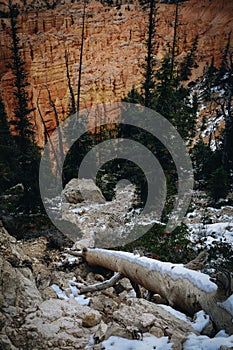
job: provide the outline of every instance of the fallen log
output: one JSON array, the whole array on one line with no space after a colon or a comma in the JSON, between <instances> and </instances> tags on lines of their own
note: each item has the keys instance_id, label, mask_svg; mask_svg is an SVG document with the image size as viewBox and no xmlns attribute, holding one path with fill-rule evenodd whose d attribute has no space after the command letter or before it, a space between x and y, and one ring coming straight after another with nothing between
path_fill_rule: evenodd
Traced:
<instances>
[{"instance_id":1,"label":"fallen log","mask_svg":"<svg viewBox=\"0 0 233 350\"><path fill-rule=\"evenodd\" d=\"M167 262L163 262L145 257L140 257L131 253L118 251L114 251L102 249L88 249L84 248L82 254L88 264L101 266L119 273L128 278L135 283L141 285L148 290L158 294L167 301L168 304L176 309L181 311L188 315L192 316L198 311L202 309L209 315L219 331L223 329L230 334L233 334L233 325L232 320L233 316L221 306L222 299L222 295L218 290L218 286L210 280L210 276L197 271L186 268L181 264L175 264Z\"/></svg>"}]
</instances>

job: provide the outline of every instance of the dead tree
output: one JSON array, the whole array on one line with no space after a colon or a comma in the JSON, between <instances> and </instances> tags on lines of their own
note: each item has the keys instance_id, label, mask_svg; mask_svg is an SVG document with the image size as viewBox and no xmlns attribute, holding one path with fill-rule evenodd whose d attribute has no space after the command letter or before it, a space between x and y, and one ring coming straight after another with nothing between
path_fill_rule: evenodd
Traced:
<instances>
[{"instance_id":1,"label":"dead tree","mask_svg":"<svg viewBox=\"0 0 233 350\"><path fill-rule=\"evenodd\" d=\"M78 83L77 100L77 117L80 111L80 103L81 85L82 65L83 54L84 42L85 24L86 14L86 10L87 0L84 0L83 14L82 19L82 27L81 42L80 53L79 68Z\"/></svg>"},{"instance_id":2,"label":"dead tree","mask_svg":"<svg viewBox=\"0 0 233 350\"><path fill-rule=\"evenodd\" d=\"M55 118L56 124L56 129L58 133L58 139L59 155L60 161L58 169L59 172L61 168L64 160L64 153L63 144L62 133L60 127L60 122L57 110L55 104L52 99L50 90L49 89L47 81L46 82L46 88L48 93L49 103L53 110Z\"/></svg>"},{"instance_id":3,"label":"dead tree","mask_svg":"<svg viewBox=\"0 0 233 350\"><path fill-rule=\"evenodd\" d=\"M74 95L73 88L71 82L70 74L69 69L69 51L65 50L65 59L66 67L66 71L68 86L70 94L71 102L71 107L70 114L71 114L75 113L76 109L75 97Z\"/></svg>"},{"instance_id":4,"label":"dead tree","mask_svg":"<svg viewBox=\"0 0 233 350\"><path fill-rule=\"evenodd\" d=\"M128 252L113 251L102 249L83 249L83 257L88 264L101 266L118 273L130 279L135 284L140 285L148 290L158 294L171 306L183 312L188 315L192 316L198 311L202 309L209 315L216 326L217 330L225 329L229 334L233 334L233 325L232 320L233 316L220 305L226 299L218 288L216 284L211 281L209 276L198 271L194 271L186 268L181 264L177 264L167 263L144 257L140 257Z\"/></svg>"}]
</instances>

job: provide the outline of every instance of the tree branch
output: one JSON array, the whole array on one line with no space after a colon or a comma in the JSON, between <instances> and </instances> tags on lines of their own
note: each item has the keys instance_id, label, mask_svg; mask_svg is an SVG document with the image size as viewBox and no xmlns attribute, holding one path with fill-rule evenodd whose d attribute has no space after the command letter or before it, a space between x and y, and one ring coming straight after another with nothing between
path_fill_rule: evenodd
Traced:
<instances>
[{"instance_id":1,"label":"tree branch","mask_svg":"<svg viewBox=\"0 0 233 350\"><path fill-rule=\"evenodd\" d=\"M101 283L96 284L85 287L81 287L79 293L79 294L83 294L89 292L99 291L111 287L115 284L121 279L124 278L124 275L120 273L115 273L110 279Z\"/></svg>"}]
</instances>

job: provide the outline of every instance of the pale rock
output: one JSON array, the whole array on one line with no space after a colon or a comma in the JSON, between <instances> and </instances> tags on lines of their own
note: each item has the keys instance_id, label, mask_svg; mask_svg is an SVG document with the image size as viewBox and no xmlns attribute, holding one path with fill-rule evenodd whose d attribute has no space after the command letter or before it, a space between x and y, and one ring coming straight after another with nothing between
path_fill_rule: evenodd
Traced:
<instances>
[{"instance_id":1,"label":"pale rock","mask_svg":"<svg viewBox=\"0 0 233 350\"><path fill-rule=\"evenodd\" d=\"M46 300L52 298L56 298L56 296L57 296L55 291L54 291L52 287L51 288L50 286L46 288L41 291L41 295L44 300Z\"/></svg>"},{"instance_id":2,"label":"pale rock","mask_svg":"<svg viewBox=\"0 0 233 350\"><path fill-rule=\"evenodd\" d=\"M0 231L0 251L2 255L0 258L0 269L1 267L0 276L1 281L0 290L0 303L4 310L8 310L7 312L12 315L15 313L17 307L21 307L24 309L38 305L42 300L41 296L36 286L35 281L29 268L16 268L19 266L25 261L29 261L29 258L24 253L17 243L17 241L11 237L5 229L1 226Z\"/></svg>"},{"instance_id":3,"label":"pale rock","mask_svg":"<svg viewBox=\"0 0 233 350\"><path fill-rule=\"evenodd\" d=\"M132 290L132 285L128 278L124 278L122 279L118 282L119 286L120 284L124 290L128 291Z\"/></svg>"},{"instance_id":4,"label":"pale rock","mask_svg":"<svg viewBox=\"0 0 233 350\"><path fill-rule=\"evenodd\" d=\"M66 185L63 191L62 192L62 197L66 202L75 204L83 202L98 203L105 203L105 199L102 194L99 188L97 187L92 179L82 179L72 178Z\"/></svg>"},{"instance_id":5,"label":"pale rock","mask_svg":"<svg viewBox=\"0 0 233 350\"><path fill-rule=\"evenodd\" d=\"M150 321L152 326L165 331L167 329L171 330L173 342L179 344L186 335L191 332L195 332L192 327L185 323L175 317L158 305L152 303L146 300L142 299L131 298L127 300L127 304L121 304L118 310L114 311L113 315L113 319L118 323L123 324L131 329L136 329L139 331L145 331L142 323L143 315L147 314L145 318L145 323L147 319L149 325ZM174 349L179 349L179 345L175 345ZM148 329L150 326L148 325Z\"/></svg>"},{"instance_id":6,"label":"pale rock","mask_svg":"<svg viewBox=\"0 0 233 350\"><path fill-rule=\"evenodd\" d=\"M163 337L164 335L164 331L159 327L154 326L150 329L150 333L157 337L158 338Z\"/></svg>"},{"instance_id":7,"label":"pale rock","mask_svg":"<svg viewBox=\"0 0 233 350\"><path fill-rule=\"evenodd\" d=\"M107 323L106 325L102 320L98 326L97 330L94 335L94 339L97 344L102 341L104 340L108 327Z\"/></svg>"},{"instance_id":8,"label":"pale rock","mask_svg":"<svg viewBox=\"0 0 233 350\"><path fill-rule=\"evenodd\" d=\"M92 247L113 245L117 242L120 243L119 238L126 232L127 228L126 222L128 222L130 214L131 216L133 211L129 212L135 200L135 186L127 183L127 185L117 184L116 189L117 196L111 201L100 203L94 203L83 201L85 202L74 204L69 204L65 203L61 205L62 218L78 226L83 234L81 239L74 243L74 248L79 250L85 247ZM70 185L72 191L72 179Z\"/></svg>"},{"instance_id":9,"label":"pale rock","mask_svg":"<svg viewBox=\"0 0 233 350\"><path fill-rule=\"evenodd\" d=\"M105 295L101 295L101 299L99 296L94 296L91 298L90 307L91 307L101 312L106 312L107 314L111 314L112 312L118 308L118 303L112 298Z\"/></svg>"},{"instance_id":10,"label":"pale rock","mask_svg":"<svg viewBox=\"0 0 233 350\"><path fill-rule=\"evenodd\" d=\"M82 326L87 328L96 326L101 320L101 314L96 310L92 310L88 312L87 312L82 319Z\"/></svg>"},{"instance_id":11,"label":"pale rock","mask_svg":"<svg viewBox=\"0 0 233 350\"><path fill-rule=\"evenodd\" d=\"M115 322L111 322L108 326L105 337L105 339L107 339L112 336L118 336L124 338L131 338L131 336L129 332L126 327Z\"/></svg>"},{"instance_id":12,"label":"pale rock","mask_svg":"<svg viewBox=\"0 0 233 350\"><path fill-rule=\"evenodd\" d=\"M156 318L153 314L149 313L144 313L142 316L140 321L142 326L144 327L142 328L146 328L150 326L155 322Z\"/></svg>"},{"instance_id":13,"label":"pale rock","mask_svg":"<svg viewBox=\"0 0 233 350\"><path fill-rule=\"evenodd\" d=\"M65 303L63 300L55 299L49 299L40 304L40 306L39 307L43 318L45 318L51 321L53 321L61 317L62 317L63 313L62 306L66 304Z\"/></svg>"}]
</instances>

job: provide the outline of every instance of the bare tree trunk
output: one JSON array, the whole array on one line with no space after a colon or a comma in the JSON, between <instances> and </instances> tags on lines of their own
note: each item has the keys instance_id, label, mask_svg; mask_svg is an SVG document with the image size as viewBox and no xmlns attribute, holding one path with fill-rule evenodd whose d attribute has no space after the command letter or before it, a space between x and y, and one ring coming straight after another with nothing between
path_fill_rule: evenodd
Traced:
<instances>
[{"instance_id":1,"label":"bare tree trunk","mask_svg":"<svg viewBox=\"0 0 233 350\"><path fill-rule=\"evenodd\" d=\"M82 67L83 52L84 42L85 23L86 7L86 0L84 0L84 4L82 20L82 32L81 41L80 54L79 69L78 82L77 99L77 116L78 116L80 109L80 103L81 85Z\"/></svg>"},{"instance_id":2,"label":"bare tree trunk","mask_svg":"<svg viewBox=\"0 0 233 350\"><path fill-rule=\"evenodd\" d=\"M57 153L55 149L50 136L47 129L43 116L40 109L39 103L40 89L37 99L36 103L38 111L39 114L44 128L45 144L48 142L46 141L48 141L51 147L51 149L54 155L54 158L56 162L59 173L61 173L61 169L60 164Z\"/></svg>"},{"instance_id":3,"label":"bare tree trunk","mask_svg":"<svg viewBox=\"0 0 233 350\"><path fill-rule=\"evenodd\" d=\"M154 40L156 28L155 14L157 13L156 5L156 1L154 0L150 0L149 22L148 25L148 37L146 45L147 47L146 63L145 68L145 81L143 85L144 91L144 100L145 106L150 108L152 103L151 98L152 100L152 90L154 90L155 86L154 79L153 74L154 76L154 68L155 64L153 55L154 56L155 55L153 51L155 44Z\"/></svg>"},{"instance_id":4,"label":"bare tree trunk","mask_svg":"<svg viewBox=\"0 0 233 350\"><path fill-rule=\"evenodd\" d=\"M71 101L71 109L70 113L72 114L75 113L76 107L75 99L73 90L70 77L69 66L69 51L68 53L65 49L65 56L66 68L66 72L68 84L69 89L70 93Z\"/></svg>"},{"instance_id":5,"label":"bare tree trunk","mask_svg":"<svg viewBox=\"0 0 233 350\"><path fill-rule=\"evenodd\" d=\"M49 101L50 104L53 109L55 117L57 130L58 132L58 142L60 161L58 169L58 171L61 171L63 162L64 160L64 155L63 144L62 135L61 131L59 127L60 123L59 118L56 107L52 99L50 90L49 89L47 81L46 83L46 88L48 93Z\"/></svg>"},{"instance_id":6,"label":"bare tree trunk","mask_svg":"<svg viewBox=\"0 0 233 350\"><path fill-rule=\"evenodd\" d=\"M177 36L178 20L179 8L179 4L178 0L176 0L176 10L175 15L174 28L173 41L172 45L171 62L171 77L172 79L174 69L174 65L176 52Z\"/></svg>"},{"instance_id":7,"label":"bare tree trunk","mask_svg":"<svg viewBox=\"0 0 233 350\"><path fill-rule=\"evenodd\" d=\"M131 253L107 250L103 249L83 249L83 258L90 264L104 267L113 271L118 272L128 278L136 284L142 285L148 290L158 294L168 302L168 304L177 309L182 311L191 316L202 308L210 316L218 329L224 329L232 335L233 331L232 315L218 304L224 299L219 292L217 285L210 281L209 276L197 271L192 271L179 264L166 263L144 257L138 257Z\"/></svg>"}]
</instances>

